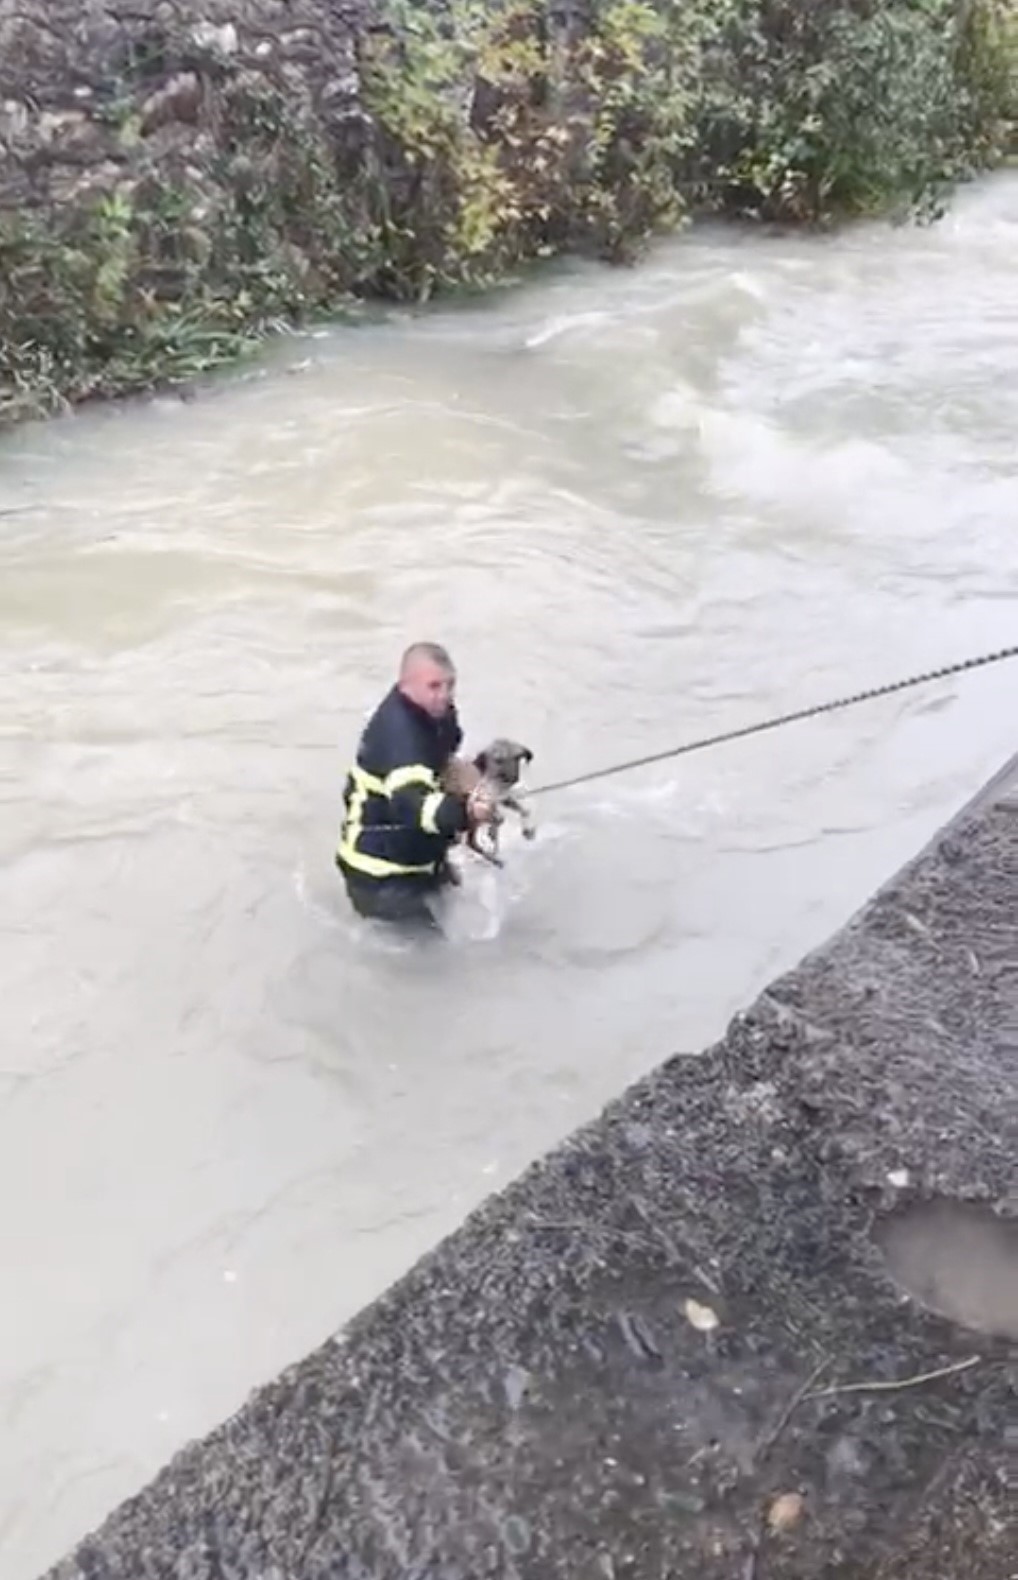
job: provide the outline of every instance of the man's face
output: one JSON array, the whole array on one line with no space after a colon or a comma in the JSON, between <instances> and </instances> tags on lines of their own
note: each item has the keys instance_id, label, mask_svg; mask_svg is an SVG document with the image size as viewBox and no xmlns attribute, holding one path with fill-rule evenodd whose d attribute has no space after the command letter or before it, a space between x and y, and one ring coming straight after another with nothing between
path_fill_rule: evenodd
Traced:
<instances>
[{"instance_id":1,"label":"man's face","mask_svg":"<svg viewBox=\"0 0 1018 1580\"><path fill-rule=\"evenodd\" d=\"M449 710L455 698L456 677L454 671L427 658L422 657L415 660L401 680L401 689L410 699L433 718L441 719Z\"/></svg>"}]
</instances>

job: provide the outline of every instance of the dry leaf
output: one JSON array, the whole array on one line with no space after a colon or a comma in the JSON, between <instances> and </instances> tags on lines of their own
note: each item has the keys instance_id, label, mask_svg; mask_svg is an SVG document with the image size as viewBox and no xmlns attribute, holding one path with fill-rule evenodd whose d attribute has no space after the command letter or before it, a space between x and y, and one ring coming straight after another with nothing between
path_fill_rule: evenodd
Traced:
<instances>
[{"instance_id":1,"label":"dry leaf","mask_svg":"<svg viewBox=\"0 0 1018 1580\"><path fill-rule=\"evenodd\" d=\"M717 1328L720 1323L715 1310L690 1298L684 1302L683 1310L686 1317L693 1327L702 1332L710 1332Z\"/></svg>"},{"instance_id":2,"label":"dry leaf","mask_svg":"<svg viewBox=\"0 0 1018 1580\"><path fill-rule=\"evenodd\" d=\"M789 1530L799 1523L803 1515L805 1507L805 1500L801 1494L794 1492L789 1492L780 1495L774 1500L769 1509L767 1518L769 1527L772 1532L781 1532Z\"/></svg>"}]
</instances>

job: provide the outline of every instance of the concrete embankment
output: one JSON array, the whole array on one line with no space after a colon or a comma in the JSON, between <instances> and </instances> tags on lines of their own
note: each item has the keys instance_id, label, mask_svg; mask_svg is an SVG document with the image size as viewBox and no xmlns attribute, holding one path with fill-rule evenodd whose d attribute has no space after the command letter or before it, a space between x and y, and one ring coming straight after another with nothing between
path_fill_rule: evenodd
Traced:
<instances>
[{"instance_id":1,"label":"concrete embankment","mask_svg":"<svg viewBox=\"0 0 1018 1580\"><path fill-rule=\"evenodd\" d=\"M1015 1106L1018 1072L1018 759L834 939L773 985L702 1058L670 1060L484 1207L343 1332L255 1395L228 1423L186 1451L54 1571L52 1580L425 1580L695 1577L702 1580L879 1576L881 1580L1005 1580L1014 1575L1018 1528L1006 1470L1014 1445L1018 1272Z\"/></svg>"}]
</instances>

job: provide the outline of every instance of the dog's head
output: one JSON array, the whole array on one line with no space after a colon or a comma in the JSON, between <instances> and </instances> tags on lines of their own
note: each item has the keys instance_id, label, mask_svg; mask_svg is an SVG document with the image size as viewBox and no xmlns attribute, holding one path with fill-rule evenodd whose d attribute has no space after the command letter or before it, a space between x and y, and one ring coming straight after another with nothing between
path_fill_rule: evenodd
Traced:
<instances>
[{"instance_id":1,"label":"dog's head","mask_svg":"<svg viewBox=\"0 0 1018 1580\"><path fill-rule=\"evenodd\" d=\"M508 788L518 784L523 765L533 761L533 753L529 748L508 738L497 738L475 757L474 764L481 773L501 786Z\"/></svg>"}]
</instances>

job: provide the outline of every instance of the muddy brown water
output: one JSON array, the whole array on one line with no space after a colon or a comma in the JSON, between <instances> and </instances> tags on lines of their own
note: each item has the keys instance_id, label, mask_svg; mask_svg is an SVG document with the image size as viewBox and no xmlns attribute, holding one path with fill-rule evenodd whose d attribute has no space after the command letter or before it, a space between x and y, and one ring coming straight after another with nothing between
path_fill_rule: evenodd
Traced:
<instances>
[{"instance_id":1,"label":"muddy brown water","mask_svg":"<svg viewBox=\"0 0 1018 1580\"><path fill-rule=\"evenodd\" d=\"M168 399L29 428L0 443L0 535L0 920L4 994L0 1102L0 1574L30 1580L182 1444L232 1411L251 1388L333 1331L493 1189L664 1055L700 1048L751 995L843 920L1013 750L1017 670L991 670L543 801L535 845L509 838L504 876L474 864L442 947L423 954L376 941L351 921L331 867L341 778L359 726L411 635L445 639L458 656L469 739L505 730L533 745L536 783L1006 643L1017 632L1018 178L971 187L939 226L920 230L867 227L823 241L703 231L666 243L633 273L570 264L470 306L406 314L277 345L255 371L190 404Z\"/></svg>"}]
</instances>

